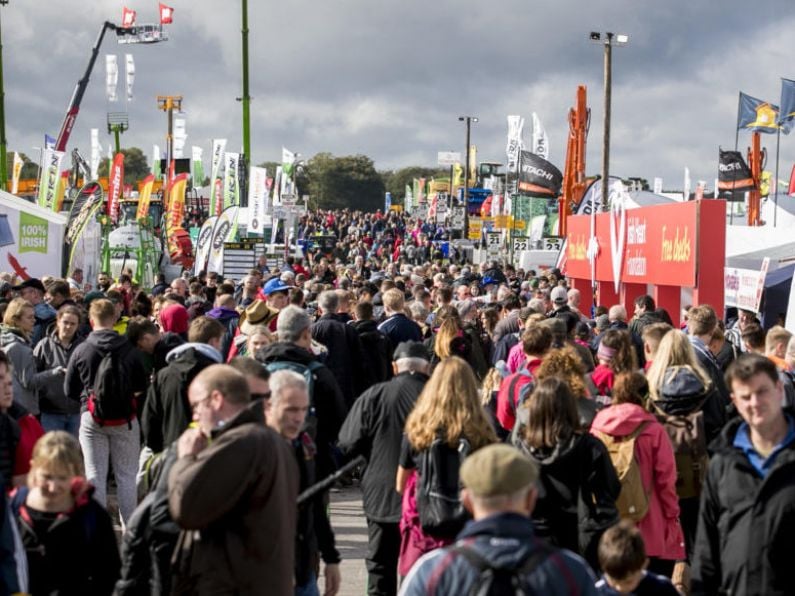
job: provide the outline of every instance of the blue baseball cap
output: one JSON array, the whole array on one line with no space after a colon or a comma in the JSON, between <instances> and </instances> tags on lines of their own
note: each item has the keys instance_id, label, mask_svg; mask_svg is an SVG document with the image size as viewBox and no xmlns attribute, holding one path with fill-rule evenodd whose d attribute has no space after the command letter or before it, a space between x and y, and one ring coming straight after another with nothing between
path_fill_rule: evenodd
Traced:
<instances>
[{"instance_id":1,"label":"blue baseball cap","mask_svg":"<svg viewBox=\"0 0 795 596\"><path fill-rule=\"evenodd\" d=\"M265 296L275 293L284 291L288 291L294 287L283 282L279 277L275 277L268 281L263 287L262 292Z\"/></svg>"}]
</instances>

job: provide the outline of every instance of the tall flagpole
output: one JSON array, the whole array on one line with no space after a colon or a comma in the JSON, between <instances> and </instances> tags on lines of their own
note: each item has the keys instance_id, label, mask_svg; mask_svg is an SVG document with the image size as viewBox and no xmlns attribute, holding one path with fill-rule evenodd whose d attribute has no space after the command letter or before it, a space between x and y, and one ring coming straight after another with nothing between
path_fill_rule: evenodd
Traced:
<instances>
[{"instance_id":1,"label":"tall flagpole","mask_svg":"<svg viewBox=\"0 0 795 596\"><path fill-rule=\"evenodd\" d=\"M739 126L741 102L741 92L738 92L738 104L737 119L735 127L735 144L734 151L737 152L739 143ZM733 223L734 201L734 197L736 185L736 177L735 175L732 185L731 199L729 200L730 206L730 225L734 224Z\"/></svg>"}]
</instances>

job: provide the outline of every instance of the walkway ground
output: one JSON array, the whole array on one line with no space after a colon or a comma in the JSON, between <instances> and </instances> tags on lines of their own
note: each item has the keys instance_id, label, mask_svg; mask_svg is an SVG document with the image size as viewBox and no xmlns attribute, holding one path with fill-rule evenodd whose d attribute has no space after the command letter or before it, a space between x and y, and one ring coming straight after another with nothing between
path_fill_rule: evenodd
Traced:
<instances>
[{"instance_id":1,"label":"walkway ground","mask_svg":"<svg viewBox=\"0 0 795 596\"><path fill-rule=\"evenodd\" d=\"M361 492L358 486L354 486L336 491L331 493L331 521L335 534L337 546L343 560L341 566L342 583L339 596L362 596L366 594L367 576L364 561L367 545L367 527L362 508ZM322 580L320 593L323 594Z\"/></svg>"}]
</instances>

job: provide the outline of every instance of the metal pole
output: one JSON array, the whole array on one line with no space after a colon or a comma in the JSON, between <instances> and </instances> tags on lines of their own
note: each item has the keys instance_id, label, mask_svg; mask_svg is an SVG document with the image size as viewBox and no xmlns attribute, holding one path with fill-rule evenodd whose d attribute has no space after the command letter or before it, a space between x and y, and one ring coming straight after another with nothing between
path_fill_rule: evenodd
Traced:
<instances>
[{"instance_id":1,"label":"metal pole","mask_svg":"<svg viewBox=\"0 0 795 596\"><path fill-rule=\"evenodd\" d=\"M115 143L115 152L117 155L120 151L120 129L119 125L114 125L113 128Z\"/></svg>"},{"instance_id":2,"label":"metal pole","mask_svg":"<svg viewBox=\"0 0 795 596\"><path fill-rule=\"evenodd\" d=\"M250 140L250 105L249 84L248 36L249 31L248 24L248 17L247 0L242 0L242 58L243 80L242 110L243 126L243 150L247 160L252 164Z\"/></svg>"},{"instance_id":3,"label":"metal pole","mask_svg":"<svg viewBox=\"0 0 795 596\"><path fill-rule=\"evenodd\" d=\"M464 238L468 238L468 207L470 168L471 117L466 115L466 156L465 169L464 192L465 219L464 230Z\"/></svg>"},{"instance_id":4,"label":"metal pole","mask_svg":"<svg viewBox=\"0 0 795 596\"><path fill-rule=\"evenodd\" d=\"M602 211L609 211L608 201L609 193L609 163L610 141L611 113L612 55L612 33L607 33L604 45L604 123L603 144L602 177Z\"/></svg>"},{"instance_id":5,"label":"metal pole","mask_svg":"<svg viewBox=\"0 0 795 596\"><path fill-rule=\"evenodd\" d=\"M1 24L0 26L0 189L7 190L8 175L7 152L7 145L5 125L4 96L4 85L2 65L2 47ZM0 4L5 5L5 1Z\"/></svg>"},{"instance_id":6,"label":"metal pole","mask_svg":"<svg viewBox=\"0 0 795 596\"><path fill-rule=\"evenodd\" d=\"M774 208L773 226L776 227L777 221L778 199L778 189L779 183L778 179L779 175L779 158L780 140L781 130L779 126L777 133L776 158L775 181Z\"/></svg>"}]
</instances>

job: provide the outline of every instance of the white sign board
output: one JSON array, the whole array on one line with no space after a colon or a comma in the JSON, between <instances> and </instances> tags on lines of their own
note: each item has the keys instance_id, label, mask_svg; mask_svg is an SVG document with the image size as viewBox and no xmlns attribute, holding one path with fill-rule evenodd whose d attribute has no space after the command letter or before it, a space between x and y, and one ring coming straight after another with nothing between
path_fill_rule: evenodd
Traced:
<instances>
[{"instance_id":1,"label":"white sign board","mask_svg":"<svg viewBox=\"0 0 795 596\"><path fill-rule=\"evenodd\" d=\"M563 238L557 237L547 237L543 239L543 250L548 250L560 251L562 247L563 243Z\"/></svg>"},{"instance_id":2,"label":"white sign board","mask_svg":"<svg viewBox=\"0 0 795 596\"><path fill-rule=\"evenodd\" d=\"M448 151L446 152L440 151L437 155L437 161L438 165L443 166L451 166L457 163L461 162L461 152L452 152Z\"/></svg>"},{"instance_id":3,"label":"white sign board","mask_svg":"<svg viewBox=\"0 0 795 596\"><path fill-rule=\"evenodd\" d=\"M513 236L513 252L519 252L529 250L529 238L526 236Z\"/></svg>"},{"instance_id":4,"label":"white sign board","mask_svg":"<svg viewBox=\"0 0 795 596\"><path fill-rule=\"evenodd\" d=\"M501 246L501 232L487 232L486 236L487 244L487 250L490 254L499 253Z\"/></svg>"},{"instance_id":5,"label":"white sign board","mask_svg":"<svg viewBox=\"0 0 795 596\"><path fill-rule=\"evenodd\" d=\"M757 313L760 307L764 284L769 264L769 258L764 258L761 270L756 270L733 268L724 268L724 296L725 306L732 306Z\"/></svg>"},{"instance_id":6,"label":"white sign board","mask_svg":"<svg viewBox=\"0 0 795 596\"><path fill-rule=\"evenodd\" d=\"M452 207L451 224L451 228L454 230L463 230L464 228L466 216L466 208L462 206L458 207Z\"/></svg>"}]
</instances>

